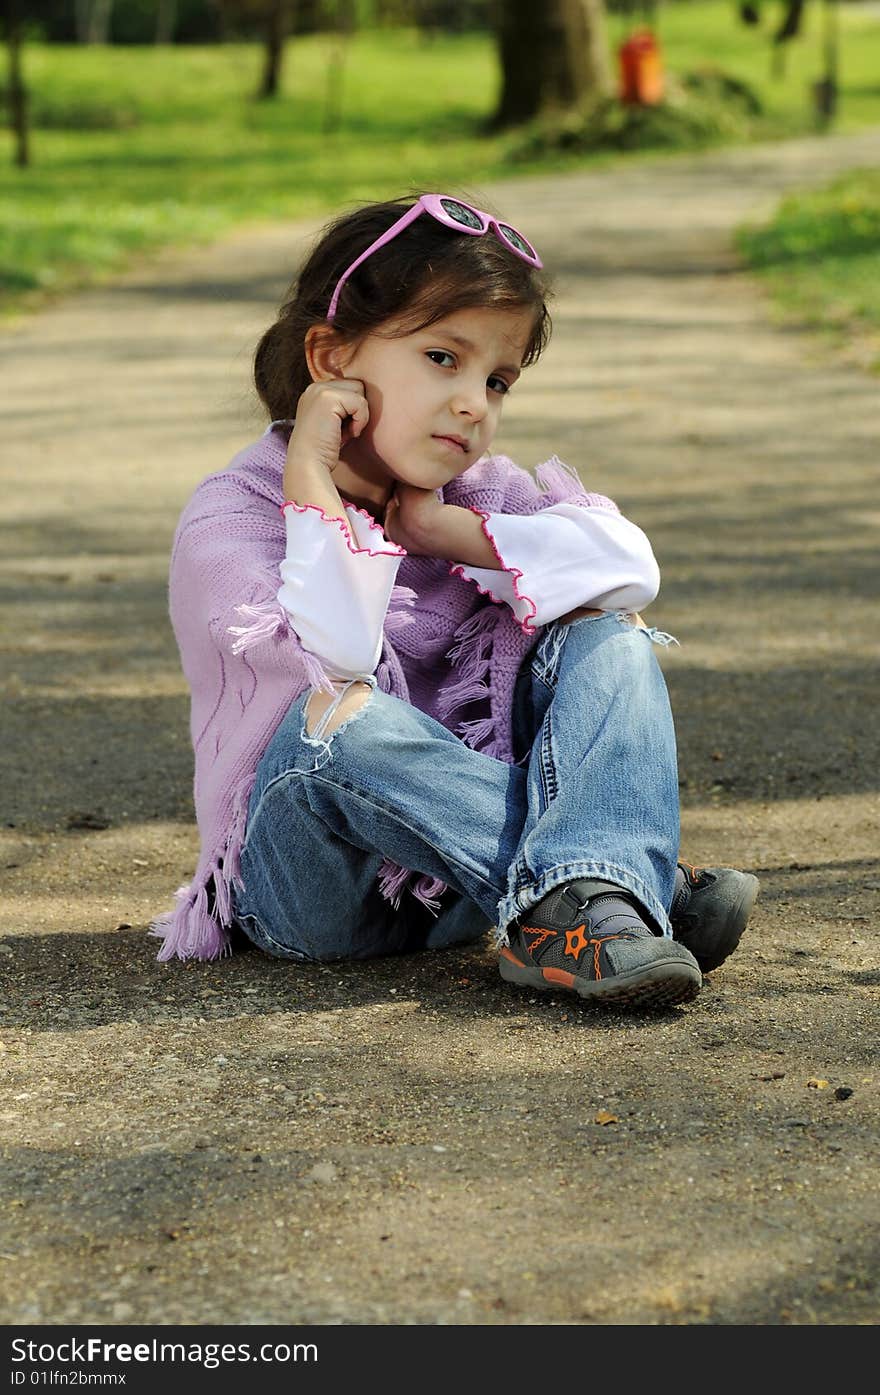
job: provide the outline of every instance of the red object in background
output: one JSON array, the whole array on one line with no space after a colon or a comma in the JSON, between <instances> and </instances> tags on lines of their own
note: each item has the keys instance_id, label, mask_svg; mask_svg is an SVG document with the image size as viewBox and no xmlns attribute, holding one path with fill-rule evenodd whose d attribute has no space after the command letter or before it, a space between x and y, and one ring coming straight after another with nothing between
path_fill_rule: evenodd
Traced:
<instances>
[{"instance_id":1,"label":"red object in background","mask_svg":"<svg viewBox=\"0 0 880 1395\"><path fill-rule=\"evenodd\" d=\"M663 64L659 43L650 30L637 30L618 49L620 77L620 100L626 104L641 105L655 105L662 101L664 92Z\"/></svg>"}]
</instances>

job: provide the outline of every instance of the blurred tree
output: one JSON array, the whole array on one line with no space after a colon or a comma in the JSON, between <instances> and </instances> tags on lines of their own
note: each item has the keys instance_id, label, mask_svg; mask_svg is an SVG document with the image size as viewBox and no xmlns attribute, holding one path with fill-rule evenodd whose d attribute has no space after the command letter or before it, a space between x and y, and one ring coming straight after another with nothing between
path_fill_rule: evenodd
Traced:
<instances>
[{"instance_id":1,"label":"blurred tree","mask_svg":"<svg viewBox=\"0 0 880 1395\"><path fill-rule=\"evenodd\" d=\"M406 7L410 12L404 23L415 23L421 32L430 38L435 35L487 29L489 20L489 0L408 0ZM400 0L396 0L398 10L402 9ZM374 7L381 11L381 3Z\"/></svg>"},{"instance_id":2,"label":"blurred tree","mask_svg":"<svg viewBox=\"0 0 880 1395\"><path fill-rule=\"evenodd\" d=\"M224 31L231 36L232 32L256 33L261 36L264 44L263 66L256 95L259 100L276 97L280 89L285 42L293 27L297 0L223 0Z\"/></svg>"},{"instance_id":3,"label":"blurred tree","mask_svg":"<svg viewBox=\"0 0 880 1395\"><path fill-rule=\"evenodd\" d=\"M774 72L776 76L784 75L785 46L801 32L806 0L782 0L782 13L777 27L773 30L771 38L774 56ZM762 18L762 0L744 0L739 5L740 18L746 24L752 26L760 26Z\"/></svg>"},{"instance_id":4,"label":"blurred tree","mask_svg":"<svg viewBox=\"0 0 880 1395\"><path fill-rule=\"evenodd\" d=\"M773 42L778 45L786 42L800 33L805 5L805 0L786 0L782 21L773 36Z\"/></svg>"},{"instance_id":5,"label":"blurred tree","mask_svg":"<svg viewBox=\"0 0 880 1395\"><path fill-rule=\"evenodd\" d=\"M823 75L813 86L814 105L821 126L829 126L836 113L839 87L839 34L838 29L839 11L838 0L823 0L824 21L822 41L823 61Z\"/></svg>"},{"instance_id":6,"label":"blurred tree","mask_svg":"<svg viewBox=\"0 0 880 1395\"><path fill-rule=\"evenodd\" d=\"M603 0L546 0L542 5L530 0L495 0L492 15L502 72L502 89L492 124L500 127L526 121L545 111L584 105L614 92Z\"/></svg>"},{"instance_id":7,"label":"blurred tree","mask_svg":"<svg viewBox=\"0 0 880 1395\"><path fill-rule=\"evenodd\" d=\"M828 125L836 112L839 86L838 0L822 0L823 18L822 46L823 62L823 75L813 85L813 99L817 116L822 125ZM773 55L772 74L779 79L784 77L787 46L803 32L807 0L782 0L782 14L772 34ZM744 23L755 26L760 25L762 16L762 0L743 0L738 6L740 17Z\"/></svg>"},{"instance_id":8,"label":"blurred tree","mask_svg":"<svg viewBox=\"0 0 880 1395\"><path fill-rule=\"evenodd\" d=\"M9 65L9 78L8 99L11 125L15 141L13 158L16 165L22 169L30 164L27 111L27 94L22 72L23 18L23 0L6 0L6 31Z\"/></svg>"},{"instance_id":9,"label":"blurred tree","mask_svg":"<svg viewBox=\"0 0 880 1395\"><path fill-rule=\"evenodd\" d=\"M177 0L157 0L156 15L155 43L159 45L171 43L173 40L177 17Z\"/></svg>"},{"instance_id":10,"label":"blurred tree","mask_svg":"<svg viewBox=\"0 0 880 1395\"><path fill-rule=\"evenodd\" d=\"M114 0L76 0L75 9L77 38L79 42L89 44L104 44L108 42L110 24L112 16Z\"/></svg>"},{"instance_id":11,"label":"blurred tree","mask_svg":"<svg viewBox=\"0 0 880 1395\"><path fill-rule=\"evenodd\" d=\"M25 0L29 31L40 35L49 42L89 42L90 29L106 32L107 42L123 44L144 44L154 42L197 43L263 38L268 0L111 0L111 7L103 19L96 0ZM489 7L496 0L354 0L355 19L359 27L412 27L429 37L435 34L487 30ZM288 34L338 31L335 0L294 0Z\"/></svg>"},{"instance_id":12,"label":"blurred tree","mask_svg":"<svg viewBox=\"0 0 880 1395\"><path fill-rule=\"evenodd\" d=\"M260 99L275 97L280 89L281 73L285 41L290 30L293 8L296 0L266 0L264 37L265 47L263 71L257 95Z\"/></svg>"},{"instance_id":13,"label":"blurred tree","mask_svg":"<svg viewBox=\"0 0 880 1395\"><path fill-rule=\"evenodd\" d=\"M325 104L323 130L328 133L337 130L341 124L344 71L351 38L356 28L356 0L329 0L328 9L332 10L332 17L334 21L335 40L331 48L327 66Z\"/></svg>"}]
</instances>

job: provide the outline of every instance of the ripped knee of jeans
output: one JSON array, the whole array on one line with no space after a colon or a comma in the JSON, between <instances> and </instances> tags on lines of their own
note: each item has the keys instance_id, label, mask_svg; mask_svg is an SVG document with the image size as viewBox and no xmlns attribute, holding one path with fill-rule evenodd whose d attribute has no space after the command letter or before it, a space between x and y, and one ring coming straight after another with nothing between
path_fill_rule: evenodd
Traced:
<instances>
[{"instance_id":1,"label":"ripped knee of jeans","mask_svg":"<svg viewBox=\"0 0 880 1395\"><path fill-rule=\"evenodd\" d=\"M663 647L667 647L672 644L681 646L679 640L672 635L655 627L648 627L639 614L622 610L615 613L615 617L619 622L631 625L642 631L651 642Z\"/></svg>"},{"instance_id":2,"label":"ripped knee of jeans","mask_svg":"<svg viewBox=\"0 0 880 1395\"><path fill-rule=\"evenodd\" d=\"M561 626L567 625L579 619L592 618L600 618L606 613L600 609L598 609L582 606L571 610L560 616L555 623Z\"/></svg>"},{"instance_id":3,"label":"ripped knee of jeans","mask_svg":"<svg viewBox=\"0 0 880 1395\"><path fill-rule=\"evenodd\" d=\"M332 694L320 689L312 689L304 706L301 739L308 745L315 747L318 753L312 770L319 770L331 757L331 737L358 717L365 707L376 686L376 680L373 675L362 678L348 680Z\"/></svg>"}]
</instances>

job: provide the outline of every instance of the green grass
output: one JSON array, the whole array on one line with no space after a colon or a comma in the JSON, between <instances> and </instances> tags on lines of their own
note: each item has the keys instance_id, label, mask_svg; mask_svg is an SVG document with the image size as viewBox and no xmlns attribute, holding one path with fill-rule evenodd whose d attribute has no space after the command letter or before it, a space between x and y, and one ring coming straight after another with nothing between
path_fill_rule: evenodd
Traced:
<instances>
[{"instance_id":1,"label":"green grass","mask_svg":"<svg viewBox=\"0 0 880 1395\"><path fill-rule=\"evenodd\" d=\"M788 197L767 226L742 229L738 243L749 262L766 284L782 314L829 335L835 346L857 346L860 357L880 372L880 172L873 170L852 171L821 190Z\"/></svg>"},{"instance_id":2,"label":"green grass","mask_svg":"<svg viewBox=\"0 0 880 1395\"><path fill-rule=\"evenodd\" d=\"M822 5L816 0L807 3L802 37L783 47L784 75L777 79L773 74L773 55L769 37L781 16L780 4L763 3L764 24L760 30L744 25L735 18L735 0L698 2L690 4L668 3L660 8L659 32L674 70L681 73L712 63L751 86L761 98L766 118L778 135L797 134L814 128L812 85L823 76L822 33ZM833 128L842 133L880 124L880 16L855 4L839 4L839 105Z\"/></svg>"},{"instance_id":3,"label":"green grass","mask_svg":"<svg viewBox=\"0 0 880 1395\"><path fill-rule=\"evenodd\" d=\"M423 44L410 34L362 35L351 46L343 76L337 130L325 131L327 71L335 47L323 36L299 40L288 47L283 95L276 102L253 102L262 56L257 46L109 50L33 46L27 54L27 75L39 121L42 93L52 92L52 127L34 130L32 168L22 171L0 165L0 289L12 294L61 288L121 264L130 253L171 242L212 237L237 222L306 216L411 186L467 183L501 167L498 139L475 135L494 86L493 53L487 41L472 39ZM108 130L94 129L97 111L125 111L125 124ZM55 113L66 109L80 129L57 129Z\"/></svg>"},{"instance_id":4,"label":"green grass","mask_svg":"<svg viewBox=\"0 0 880 1395\"><path fill-rule=\"evenodd\" d=\"M313 216L357 200L387 196L416 186L478 191L486 181L511 173L561 168L614 157L601 149L586 156L544 151L513 161L522 133L488 135L485 124L497 98L498 70L491 38L469 34L426 41L410 31L357 34L347 53L336 109L327 111L328 77L338 50L331 36L308 36L288 45L281 98L264 104L252 101L263 55L257 46L102 48L28 45L24 71L33 104L32 167L23 171L13 167L11 135L0 133L0 305L13 310L117 269L135 254L169 243L213 238L236 223ZM740 25L728 0L663 7L659 29L669 71L679 74L713 62L751 85L766 108L760 129L721 133L720 139L791 134L813 126L808 84L819 75L818 37L811 33L791 52L785 81L770 80L767 37ZM880 20L846 11L839 130L880 122ZM611 17L611 44L622 38L621 24Z\"/></svg>"}]
</instances>

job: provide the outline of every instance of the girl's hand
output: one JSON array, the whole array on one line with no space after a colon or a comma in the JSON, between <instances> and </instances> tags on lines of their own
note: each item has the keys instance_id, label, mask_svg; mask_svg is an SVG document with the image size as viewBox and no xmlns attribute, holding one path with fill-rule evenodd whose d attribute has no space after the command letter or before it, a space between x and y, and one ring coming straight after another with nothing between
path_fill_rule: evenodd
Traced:
<instances>
[{"instance_id":1,"label":"girl's hand","mask_svg":"<svg viewBox=\"0 0 880 1395\"><path fill-rule=\"evenodd\" d=\"M347 443L361 434L370 419L363 383L357 380L340 379L314 382L302 393L297 406L295 424L288 446L284 482L285 497L293 498L298 479L311 479L325 471L331 475L339 463L340 452Z\"/></svg>"},{"instance_id":2,"label":"girl's hand","mask_svg":"<svg viewBox=\"0 0 880 1395\"><path fill-rule=\"evenodd\" d=\"M448 506L443 504L434 490L397 482L386 506L383 522L383 528L386 537L413 555L438 556L439 536L442 526L443 515Z\"/></svg>"},{"instance_id":3,"label":"girl's hand","mask_svg":"<svg viewBox=\"0 0 880 1395\"><path fill-rule=\"evenodd\" d=\"M481 517L471 509L442 502L436 491L397 482L387 505L383 521L386 537L405 548L408 553L442 559L480 568L499 569L502 565L491 541L484 535Z\"/></svg>"}]
</instances>

